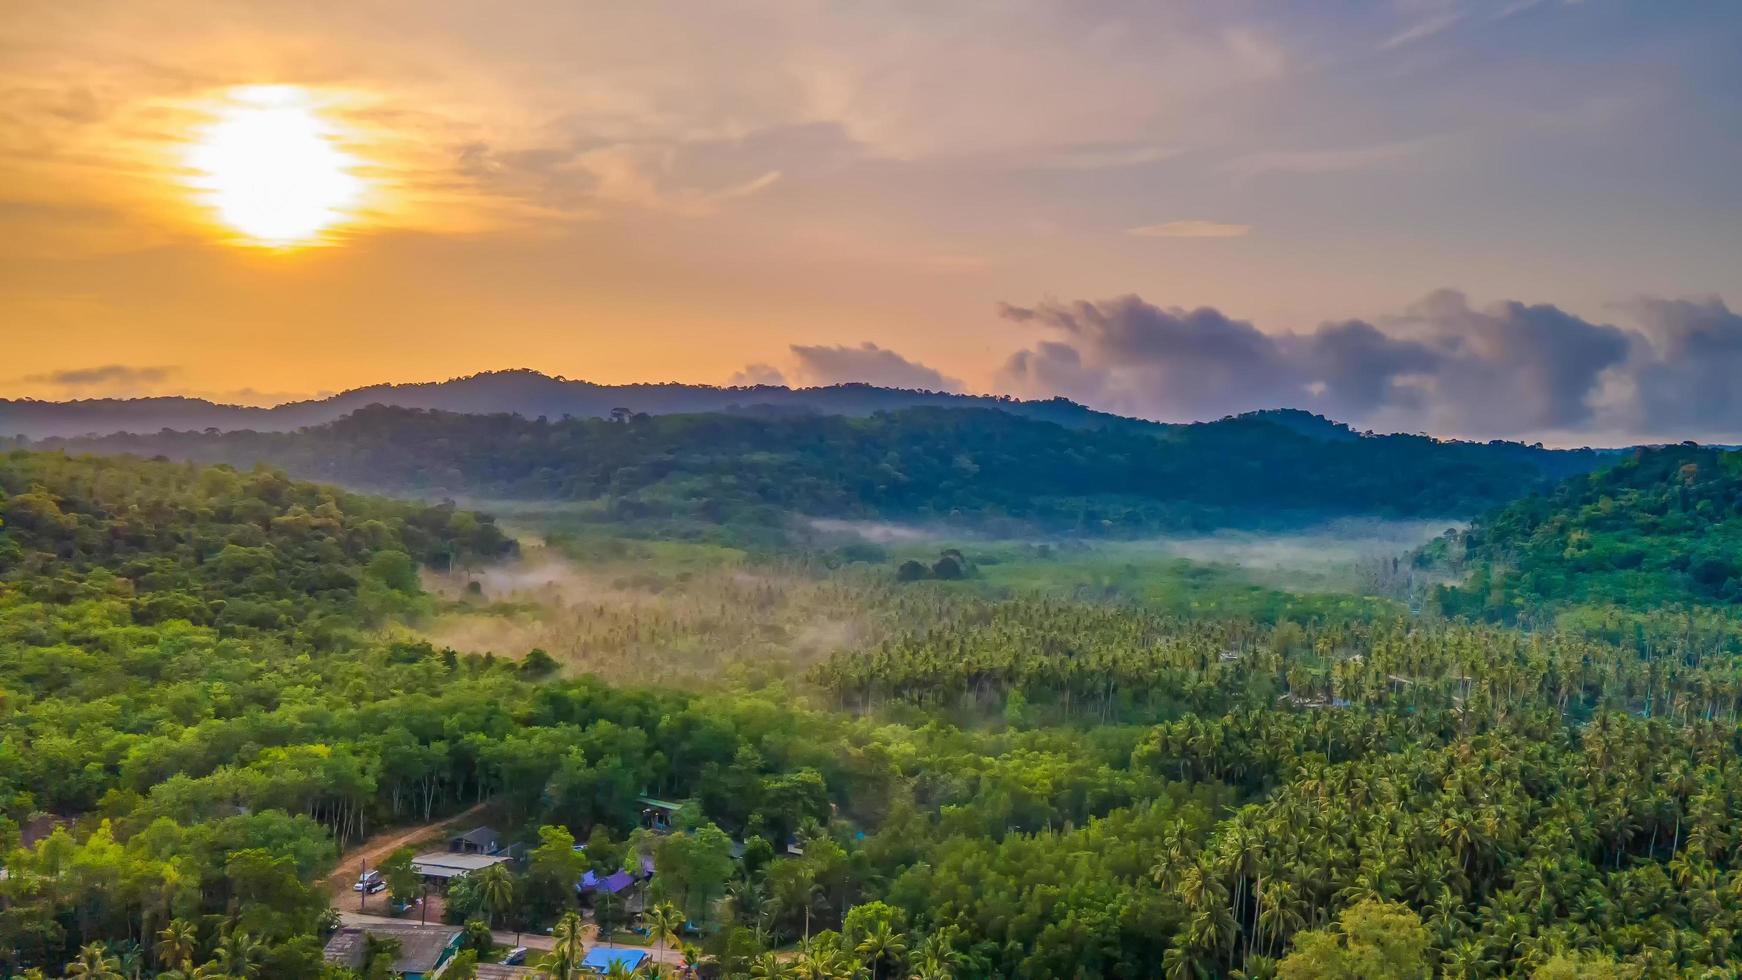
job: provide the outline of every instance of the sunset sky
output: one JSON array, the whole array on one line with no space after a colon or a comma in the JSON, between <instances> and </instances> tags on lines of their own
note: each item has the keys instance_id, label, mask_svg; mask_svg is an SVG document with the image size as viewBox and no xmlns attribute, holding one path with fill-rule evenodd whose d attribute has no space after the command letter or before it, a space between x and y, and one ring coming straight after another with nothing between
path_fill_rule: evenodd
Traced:
<instances>
[{"instance_id":1,"label":"sunset sky","mask_svg":"<svg viewBox=\"0 0 1742 980\"><path fill-rule=\"evenodd\" d=\"M1470 436L1742 435L1742 239L1742 3L1643 0L1400 0L1388 3L1104 2L518 2L84 3L10 3L0 35L0 396L55 398L173 392L263 403L381 381L426 380L513 366L599 381L860 380L1070 397L1153 418L1207 417L1275 403L1322 409L1372 425Z\"/></svg>"}]
</instances>

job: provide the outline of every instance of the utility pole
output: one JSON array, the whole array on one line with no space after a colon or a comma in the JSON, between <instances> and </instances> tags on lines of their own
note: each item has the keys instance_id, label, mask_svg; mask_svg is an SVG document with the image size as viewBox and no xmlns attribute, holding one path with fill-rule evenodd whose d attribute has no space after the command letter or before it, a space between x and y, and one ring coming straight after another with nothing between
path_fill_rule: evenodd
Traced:
<instances>
[{"instance_id":1,"label":"utility pole","mask_svg":"<svg viewBox=\"0 0 1742 980\"><path fill-rule=\"evenodd\" d=\"M367 868L366 857L360 860L360 870L357 883L359 896L359 913L365 912L366 900L369 887L366 880Z\"/></svg>"}]
</instances>

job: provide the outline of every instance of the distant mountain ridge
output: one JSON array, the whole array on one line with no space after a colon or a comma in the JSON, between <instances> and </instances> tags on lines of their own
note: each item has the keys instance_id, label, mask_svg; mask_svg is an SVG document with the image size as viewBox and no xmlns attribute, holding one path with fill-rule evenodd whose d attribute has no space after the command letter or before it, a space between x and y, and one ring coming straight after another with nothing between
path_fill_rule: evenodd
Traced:
<instances>
[{"instance_id":1,"label":"distant mountain ridge","mask_svg":"<svg viewBox=\"0 0 1742 980\"><path fill-rule=\"evenodd\" d=\"M987 408L1076 428L1153 424L1091 409L1066 399L1024 400L1001 396L887 388L857 382L804 389L769 385L726 387L678 383L602 384L556 377L525 369L488 372L443 381L366 386L319 399L291 402L268 408L217 403L200 398L176 396L45 401L29 399L0 399L0 434L33 438L67 438L123 432L149 434L165 429L282 432L328 423L374 404L466 414L511 414L529 418L609 418L616 409L652 415L728 412L754 413L804 413L856 416L916 407Z\"/></svg>"},{"instance_id":2,"label":"distant mountain ridge","mask_svg":"<svg viewBox=\"0 0 1742 980\"><path fill-rule=\"evenodd\" d=\"M1606 454L1499 443L1449 442L1416 435L1365 435L1305 413L1256 413L1204 423L1171 426L1105 415L1108 424L1067 426L1001 409L919 406L858 416L802 411L677 413L549 420L510 414L459 413L373 405L333 422L289 432L163 432L40 441L39 446L85 452L153 455L246 467L265 462L309 479L416 497L589 502L595 519L776 526L795 516L944 521L1019 534L1035 528L1129 535L1179 528L1294 526L1345 516L1466 518L1607 462Z\"/></svg>"}]
</instances>

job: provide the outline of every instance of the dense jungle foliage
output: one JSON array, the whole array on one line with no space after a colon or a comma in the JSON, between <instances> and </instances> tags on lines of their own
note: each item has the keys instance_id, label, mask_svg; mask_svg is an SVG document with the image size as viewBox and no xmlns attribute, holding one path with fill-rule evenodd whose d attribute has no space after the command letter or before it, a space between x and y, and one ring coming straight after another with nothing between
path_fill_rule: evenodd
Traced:
<instances>
[{"instance_id":1,"label":"dense jungle foliage","mask_svg":"<svg viewBox=\"0 0 1742 980\"><path fill-rule=\"evenodd\" d=\"M1742 453L1688 445L1637 451L1614 467L1569 480L1548 492L1529 496L1478 520L1471 528L1423 549L1422 563L1469 571L1467 579L1439 590L1438 603L1448 613L1507 622L1588 626L1619 638L1694 630L1742 636L1742 627L1729 621L1742 595Z\"/></svg>"},{"instance_id":2,"label":"dense jungle foliage","mask_svg":"<svg viewBox=\"0 0 1742 980\"><path fill-rule=\"evenodd\" d=\"M572 919L575 874L657 859L648 897L698 929L686 958L706 977L1260 977L1721 976L1742 952L1742 659L1696 635L1644 649L1578 635L1398 618L1273 623L1175 618L1122 602L940 592L925 619L813 668L814 701L801 685L680 692L561 677L549 656L460 654L378 627L428 610L416 566L477 567L513 547L490 520L458 509L377 501L254 471L19 452L0 459L0 972L21 976L348 977L319 957L332 914L320 882L346 848L378 831L487 804L530 855L498 885L460 885L448 913L536 931ZM636 832L642 793L687 802L670 837ZM22 848L23 831L47 820L55 829Z\"/></svg>"},{"instance_id":3,"label":"dense jungle foliage","mask_svg":"<svg viewBox=\"0 0 1742 980\"><path fill-rule=\"evenodd\" d=\"M549 420L505 415L463 415L374 406L332 423L292 433L222 432L119 435L72 443L78 447L247 465L265 461L303 477L402 494L596 501L598 519L612 522L686 519L717 524L780 524L795 514L938 521L1008 530L1034 526L1092 534L1133 534L1165 529L1292 525L1343 515L1466 517L1606 461L1597 451L1557 451L1506 443L1457 443L1407 435L1363 436L1313 416L1262 414L1197 425L1168 427L1119 425L1079 430L994 410L917 408L859 418L812 415L762 417L716 414Z\"/></svg>"}]
</instances>

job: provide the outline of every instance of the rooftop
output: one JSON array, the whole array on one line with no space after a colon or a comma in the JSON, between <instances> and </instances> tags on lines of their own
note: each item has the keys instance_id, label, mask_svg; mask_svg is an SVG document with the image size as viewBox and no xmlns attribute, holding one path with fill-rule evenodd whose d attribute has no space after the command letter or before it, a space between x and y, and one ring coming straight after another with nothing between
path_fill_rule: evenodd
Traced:
<instances>
[{"instance_id":1,"label":"rooftop","mask_svg":"<svg viewBox=\"0 0 1742 980\"><path fill-rule=\"evenodd\" d=\"M601 889L610 894L618 894L631 886L634 882L634 877L623 871L618 871L602 878L592 871L586 871L576 886L577 891L584 892L596 889Z\"/></svg>"},{"instance_id":2,"label":"rooftop","mask_svg":"<svg viewBox=\"0 0 1742 980\"><path fill-rule=\"evenodd\" d=\"M607 972L614 963L620 963L627 969L632 971L641 965L650 955L644 950L621 949L596 947L586 953L581 965L582 970L600 974Z\"/></svg>"},{"instance_id":3,"label":"rooftop","mask_svg":"<svg viewBox=\"0 0 1742 980\"><path fill-rule=\"evenodd\" d=\"M489 855L485 854L442 851L415 856L412 860L412 867L415 872L426 877L451 878L495 864L508 862L510 858L504 854Z\"/></svg>"},{"instance_id":4,"label":"rooftop","mask_svg":"<svg viewBox=\"0 0 1742 980\"><path fill-rule=\"evenodd\" d=\"M495 844L501 839L501 835L493 828L486 826L481 826L454 836L449 840L454 843L462 842L481 849L490 847Z\"/></svg>"},{"instance_id":5,"label":"rooftop","mask_svg":"<svg viewBox=\"0 0 1742 980\"><path fill-rule=\"evenodd\" d=\"M430 973L441 963L449 948L460 935L460 931L452 926L422 925L411 923L379 923L366 926L346 925L335 932L324 948L323 957L328 961L357 971L364 965L368 936L397 939L400 944L400 955L393 966L396 973Z\"/></svg>"}]
</instances>

